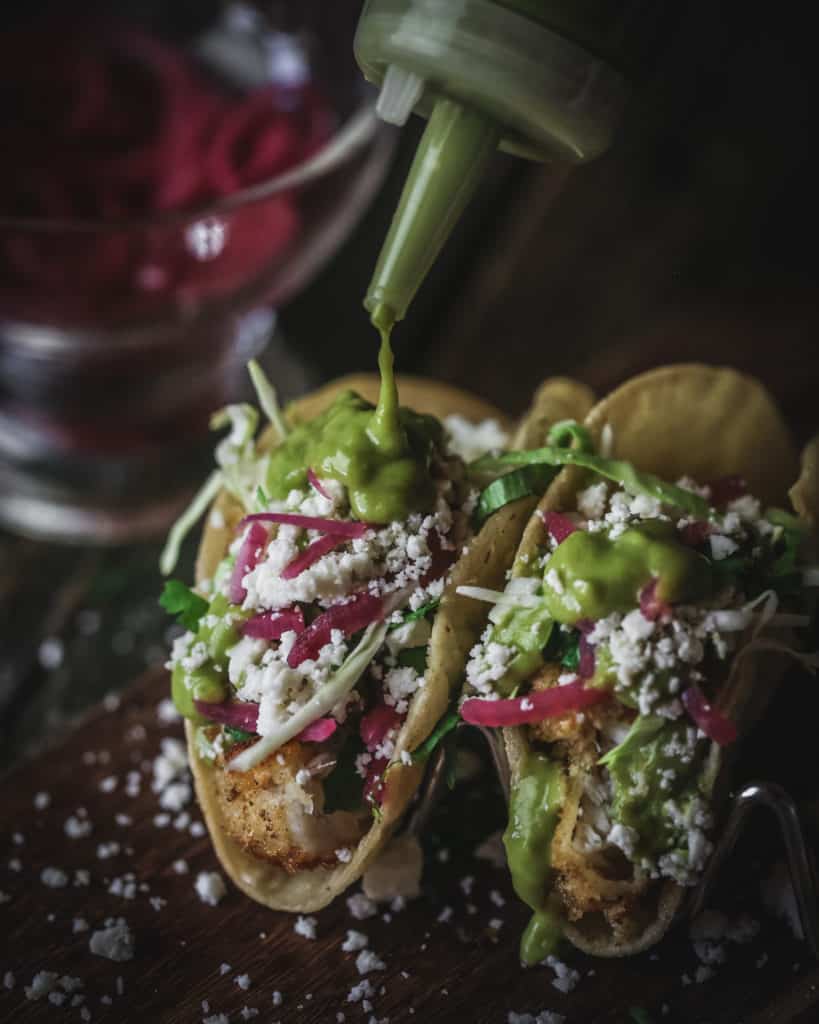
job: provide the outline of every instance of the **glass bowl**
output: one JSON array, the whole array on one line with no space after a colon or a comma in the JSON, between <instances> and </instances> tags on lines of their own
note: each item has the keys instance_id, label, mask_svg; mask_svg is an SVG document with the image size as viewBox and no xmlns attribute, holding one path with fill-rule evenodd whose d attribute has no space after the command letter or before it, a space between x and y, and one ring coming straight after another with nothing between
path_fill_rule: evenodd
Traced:
<instances>
[{"instance_id":1,"label":"glass bowl","mask_svg":"<svg viewBox=\"0 0 819 1024\"><path fill-rule=\"evenodd\" d=\"M252 9L234 4L220 22L186 43L196 60L243 90L255 88L262 73L295 77L322 73L334 121L307 157L280 173L189 210L106 218L0 216L0 522L26 534L93 543L112 543L162 531L180 510L206 466L211 444L205 439L210 412L239 395L245 362L263 349L276 323L274 310L303 288L329 259L359 220L383 179L394 148L395 135L382 127L352 59L353 10L339 32L338 18L299 20L299 4L286 5L285 29L272 25ZM244 152L243 124L213 128L235 133L221 151ZM344 31L350 35L344 56Z\"/></svg>"}]
</instances>

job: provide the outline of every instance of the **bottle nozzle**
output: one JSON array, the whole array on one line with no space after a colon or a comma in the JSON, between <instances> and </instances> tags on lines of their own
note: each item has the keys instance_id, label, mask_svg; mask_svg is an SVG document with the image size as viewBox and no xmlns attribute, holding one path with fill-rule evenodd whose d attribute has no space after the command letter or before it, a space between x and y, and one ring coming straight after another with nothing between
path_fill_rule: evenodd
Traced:
<instances>
[{"instance_id":1,"label":"bottle nozzle","mask_svg":"<svg viewBox=\"0 0 819 1024\"><path fill-rule=\"evenodd\" d=\"M449 99L441 98L436 101L417 151L388 234L381 251L364 303L376 327L390 326L403 318L412 299L449 234L478 185L499 138L498 127L491 118Z\"/></svg>"},{"instance_id":2,"label":"bottle nozzle","mask_svg":"<svg viewBox=\"0 0 819 1024\"><path fill-rule=\"evenodd\" d=\"M380 118L386 122L400 127L405 125L423 91L424 80L413 72L391 64L386 69L376 106L376 112Z\"/></svg>"}]
</instances>

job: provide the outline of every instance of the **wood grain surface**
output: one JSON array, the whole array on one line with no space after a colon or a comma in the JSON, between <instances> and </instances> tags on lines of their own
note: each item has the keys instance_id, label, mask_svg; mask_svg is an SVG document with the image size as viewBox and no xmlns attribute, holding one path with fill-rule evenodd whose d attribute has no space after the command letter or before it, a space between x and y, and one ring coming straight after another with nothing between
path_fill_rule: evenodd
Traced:
<instances>
[{"instance_id":1,"label":"wood grain surface","mask_svg":"<svg viewBox=\"0 0 819 1024\"><path fill-rule=\"evenodd\" d=\"M167 675L158 669L90 713L61 745L16 768L5 780L0 829L0 888L9 898L0 907L0 977L12 971L14 988L0 987L0 1020L19 1022L77 1020L86 1006L94 1022L196 1022L221 1013L229 1020L310 1024L345 1022L473 1021L477 1024L506 1024L510 1013L560 1012L569 1024L660 1021L718 1024L809 1023L819 1017L819 969L786 928L761 912L755 880L762 868L745 843L728 872L735 884L722 884L719 898L731 916L737 902L760 922L759 934L748 944L723 943L724 959L702 983L694 979L708 973L695 953L686 928L681 927L654 952L621 962L597 961L568 952L565 959L580 977L569 995L556 991L551 967L520 968L516 943L527 914L514 898L505 871L474 855L475 845L502 822L503 808L492 777L484 770L448 794L423 839L426 857L424 895L397 913L384 906L368 920L353 919L343 898L316 916L316 940L294 934L294 918L258 907L231 888L216 907L200 902L193 885L198 872L219 870L207 837L190 834L199 817L193 801L184 809L191 819L184 829L162 824L160 796L152 787L153 763L163 739L182 737L180 723L162 724L156 708L167 692ZM119 964L89 953L89 935L111 917L124 917L135 938L135 959ZM353 954L340 949L348 928L364 932L386 968L366 975L375 990L368 1003L347 1001L352 987L361 982ZM41 970L82 979L83 1004L75 1007L28 1000L24 990ZM82 807L94 830L75 840L66 835L65 822ZM48 867L60 868L70 879L63 889L44 886L40 874ZM108 890L130 872L138 890L131 900ZM119 851L101 860L100 845L119 843ZM74 885L77 869L89 872L88 886ZM88 931L73 932L74 918L87 920ZM38 793L48 793L50 805L36 807ZM174 861L186 861L189 873L177 874ZM244 991L235 980L246 973L251 986Z\"/></svg>"}]
</instances>

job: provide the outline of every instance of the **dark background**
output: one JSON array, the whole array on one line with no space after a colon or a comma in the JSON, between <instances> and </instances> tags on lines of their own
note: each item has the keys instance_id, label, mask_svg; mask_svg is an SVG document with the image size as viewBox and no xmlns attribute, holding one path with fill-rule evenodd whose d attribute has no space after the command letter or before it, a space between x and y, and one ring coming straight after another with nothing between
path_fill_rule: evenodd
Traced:
<instances>
[{"instance_id":1,"label":"dark background","mask_svg":"<svg viewBox=\"0 0 819 1024\"><path fill-rule=\"evenodd\" d=\"M809 5L703 1L681 5L607 155L586 167L537 166L498 156L484 186L394 337L400 369L444 377L486 396L512 414L523 409L536 383L549 373L574 373L601 391L651 365L689 359L730 364L757 374L775 393L800 441L817 430L819 372L814 135L817 64ZM8 762L30 739L42 739L53 726L164 657L164 615L157 607L156 544L103 552L62 548L0 535L0 705L9 738L1 756ZM403 133L392 172L358 229L313 284L280 312L283 335L291 356L313 381L358 369L373 369L376 339L360 304L422 126L415 118ZM219 6L210 2L122 2L118 5L173 36L198 30ZM312 18L339 18L339 56L350 51L342 26L353 22L358 3L316 3L307 4ZM47 668L38 656L40 642L52 636L61 640L65 652L61 664ZM0 24L41 13L45 4L3 4ZM89 635L77 626L79 611L100 611L99 631ZM192 541L178 570L183 577L192 559ZM813 738L809 717L796 724Z\"/></svg>"}]
</instances>

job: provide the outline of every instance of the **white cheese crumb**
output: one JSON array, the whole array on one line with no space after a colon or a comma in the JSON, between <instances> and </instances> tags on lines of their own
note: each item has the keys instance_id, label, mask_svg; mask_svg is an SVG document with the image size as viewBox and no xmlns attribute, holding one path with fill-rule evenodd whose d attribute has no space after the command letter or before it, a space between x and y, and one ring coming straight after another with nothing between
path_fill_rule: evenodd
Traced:
<instances>
[{"instance_id":1,"label":"white cheese crumb","mask_svg":"<svg viewBox=\"0 0 819 1024\"><path fill-rule=\"evenodd\" d=\"M56 972L40 971L33 978L30 986L25 986L25 992L26 998L31 1001L36 1001L46 996L53 991L57 984L58 976Z\"/></svg>"},{"instance_id":2,"label":"white cheese crumb","mask_svg":"<svg viewBox=\"0 0 819 1024\"><path fill-rule=\"evenodd\" d=\"M272 994L272 1004L274 1007L278 1007L282 1005L283 999L282 993L276 989Z\"/></svg>"},{"instance_id":3,"label":"white cheese crumb","mask_svg":"<svg viewBox=\"0 0 819 1024\"><path fill-rule=\"evenodd\" d=\"M342 951L347 952L357 952L365 948L368 944L368 938L364 933L354 930L348 930L344 941L341 947Z\"/></svg>"},{"instance_id":4,"label":"white cheese crumb","mask_svg":"<svg viewBox=\"0 0 819 1024\"><path fill-rule=\"evenodd\" d=\"M251 984L251 979L249 975L245 973L237 976L235 979L235 984L244 991L250 990Z\"/></svg>"},{"instance_id":5,"label":"white cheese crumb","mask_svg":"<svg viewBox=\"0 0 819 1024\"><path fill-rule=\"evenodd\" d=\"M65 887L68 883L68 877L66 873L59 868L51 867L47 867L41 872L40 879L43 884L51 888L60 888Z\"/></svg>"},{"instance_id":6,"label":"white cheese crumb","mask_svg":"<svg viewBox=\"0 0 819 1024\"><path fill-rule=\"evenodd\" d=\"M580 975L578 971L570 967L554 956L549 955L546 959L546 963L555 973L555 977L552 983L555 988L566 994L572 991L580 980Z\"/></svg>"},{"instance_id":7,"label":"white cheese crumb","mask_svg":"<svg viewBox=\"0 0 819 1024\"><path fill-rule=\"evenodd\" d=\"M123 918L106 920L106 928L92 932L89 942L90 953L118 962L133 960L134 952L134 941L133 936L127 924Z\"/></svg>"},{"instance_id":8,"label":"white cheese crumb","mask_svg":"<svg viewBox=\"0 0 819 1024\"><path fill-rule=\"evenodd\" d=\"M299 915L292 929L296 934L309 940L315 940L317 935L317 918L310 916L305 916Z\"/></svg>"},{"instance_id":9,"label":"white cheese crumb","mask_svg":"<svg viewBox=\"0 0 819 1024\"><path fill-rule=\"evenodd\" d=\"M357 920L364 920L373 916L377 913L377 907L375 902L362 893L355 893L347 898L347 904L350 914Z\"/></svg>"},{"instance_id":10,"label":"white cheese crumb","mask_svg":"<svg viewBox=\"0 0 819 1024\"><path fill-rule=\"evenodd\" d=\"M737 543L730 538L720 534L711 534L708 539L710 547L711 557L715 560L722 560L735 552L738 548Z\"/></svg>"},{"instance_id":11,"label":"white cheese crumb","mask_svg":"<svg viewBox=\"0 0 819 1024\"><path fill-rule=\"evenodd\" d=\"M355 1003L374 995L375 991L370 980L365 978L364 980L351 988L347 998L347 1002Z\"/></svg>"},{"instance_id":12,"label":"white cheese crumb","mask_svg":"<svg viewBox=\"0 0 819 1024\"><path fill-rule=\"evenodd\" d=\"M356 958L356 967L360 975L364 975L371 972L385 970L387 965L372 951L368 949L362 949Z\"/></svg>"},{"instance_id":13,"label":"white cheese crumb","mask_svg":"<svg viewBox=\"0 0 819 1024\"><path fill-rule=\"evenodd\" d=\"M189 871L189 866L186 860L182 859L174 860L172 867L175 873L179 875L187 874Z\"/></svg>"},{"instance_id":14,"label":"white cheese crumb","mask_svg":"<svg viewBox=\"0 0 819 1024\"><path fill-rule=\"evenodd\" d=\"M72 815L64 822L64 831L67 836L72 839L79 839L87 836L92 832L93 828L92 824L87 818L76 815Z\"/></svg>"},{"instance_id":15,"label":"white cheese crumb","mask_svg":"<svg viewBox=\"0 0 819 1024\"><path fill-rule=\"evenodd\" d=\"M352 852L350 848L345 847L334 850L334 852L336 857L340 863L349 863L352 858Z\"/></svg>"},{"instance_id":16,"label":"white cheese crumb","mask_svg":"<svg viewBox=\"0 0 819 1024\"><path fill-rule=\"evenodd\" d=\"M486 419L475 424L459 414L450 414L444 418L443 423L447 437L447 446L449 451L460 456L467 463L490 451L497 451L505 447L509 436L496 419Z\"/></svg>"},{"instance_id":17,"label":"white cheese crumb","mask_svg":"<svg viewBox=\"0 0 819 1024\"><path fill-rule=\"evenodd\" d=\"M12 990L15 986L16 982L15 975L10 971L8 971L4 974L3 983L4 988L8 990Z\"/></svg>"},{"instance_id":18,"label":"white cheese crumb","mask_svg":"<svg viewBox=\"0 0 819 1024\"><path fill-rule=\"evenodd\" d=\"M195 882L195 889L201 901L211 906L216 906L226 894L227 890L222 876L217 872L203 872L198 873Z\"/></svg>"},{"instance_id":19,"label":"white cheese crumb","mask_svg":"<svg viewBox=\"0 0 819 1024\"><path fill-rule=\"evenodd\" d=\"M51 802L51 795L47 792L41 791L35 795L33 803L36 810L44 810L48 808Z\"/></svg>"},{"instance_id":20,"label":"white cheese crumb","mask_svg":"<svg viewBox=\"0 0 819 1024\"><path fill-rule=\"evenodd\" d=\"M117 788L118 782L118 778L113 775L102 778L99 784L99 790L104 793L111 793Z\"/></svg>"}]
</instances>

